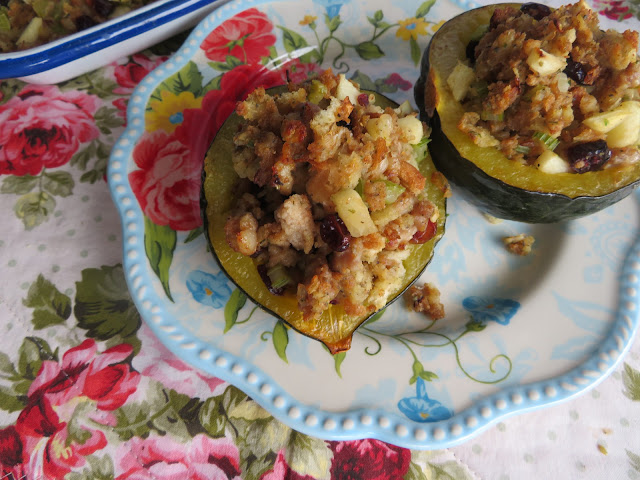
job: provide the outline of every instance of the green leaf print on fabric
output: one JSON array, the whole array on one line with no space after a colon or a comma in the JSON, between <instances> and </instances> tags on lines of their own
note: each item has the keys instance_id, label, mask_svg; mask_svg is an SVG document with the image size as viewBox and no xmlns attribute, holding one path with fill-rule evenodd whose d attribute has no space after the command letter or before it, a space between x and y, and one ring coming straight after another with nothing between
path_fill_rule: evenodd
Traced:
<instances>
[{"instance_id":1,"label":"green leaf print on fabric","mask_svg":"<svg viewBox=\"0 0 640 480\"><path fill-rule=\"evenodd\" d=\"M42 177L42 186L44 190L55 196L66 197L70 196L72 194L75 183L70 173L65 171L48 172L44 171Z\"/></svg>"},{"instance_id":2,"label":"green leaf print on fabric","mask_svg":"<svg viewBox=\"0 0 640 480\"><path fill-rule=\"evenodd\" d=\"M435 5L436 1L437 0L427 0L420 5L416 11L416 13L415 17L418 18L426 16L430 11L433 6Z\"/></svg>"},{"instance_id":3,"label":"green leaf print on fabric","mask_svg":"<svg viewBox=\"0 0 640 480\"><path fill-rule=\"evenodd\" d=\"M169 281L169 272L177 242L177 236L175 231L168 226L163 226L157 225L145 216L144 225L145 223L145 251L151 267L154 272L160 281L167 297L173 302L170 290Z\"/></svg>"},{"instance_id":4,"label":"green leaf print on fabric","mask_svg":"<svg viewBox=\"0 0 640 480\"><path fill-rule=\"evenodd\" d=\"M122 266L118 264L112 267L104 266L98 269L92 268L82 271L81 281L76 282L76 295L74 309L78 327L87 330L88 337L109 342L113 344L124 342L131 344L135 351L139 350L140 343L135 334L142 323L139 314L129 294L124 276Z\"/></svg>"},{"instance_id":5,"label":"green leaf print on fabric","mask_svg":"<svg viewBox=\"0 0 640 480\"><path fill-rule=\"evenodd\" d=\"M210 398L205 401L199 412L199 418L200 422L209 435L215 438L224 437L228 424L237 435L235 428L230 422L230 417L233 411L240 405L248 401L248 396L235 387L229 385L222 395Z\"/></svg>"},{"instance_id":6,"label":"green leaf print on fabric","mask_svg":"<svg viewBox=\"0 0 640 480\"><path fill-rule=\"evenodd\" d=\"M112 107L104 106L99 108L94 115L96 125L104 135L110 135L113 129L124 126L124 117L118 114L118 109Z\"/></svg>"},{"instance_id":7,"label":"green leaf print on fabric","mask_svg":"<svg viewBox=\"0 0 640 480\"><path fill-rule=\"evenodd\" d=\"M412 461L407 472L402 479L407 480L428 480L426 475L420 466L413 462Z\"/></svg>"},{"instance_id":8,"label":"green leaf print on fabric","mask_svg":"<svg viewBox=\"0 0 640 480\"><path fill-rule=\"evenodd\" d=\"M114 480L114 466L111 457L108 455L101 457L91 455L83 458L87 461L88 465L83 468L82 472L70 472L65 476L65 480Z\"/></svg>"},{"instance_id":9,"label":"green leaf print on fabric","mask_svg":"<svg viewBox=\"0 0 640 480\"><path fill-rule=\"evenodd\" d=\"M117 423L113 428L113 432L117 434L121 440L125 441L135 437L147 437L153 430L161 436L170 433L173 438L178 438L185 440L192 438L181 415L182 410L188 403L190 399L187 395L181 394L172 390L164 389L160 384L154 383L147 390L144 402L126 404L113 412Z\"/></svg>"},{"instance_id":10,"label":"green leaf print on fabric","mask_svg":"<svg viewBox=\"0 0 640 480\"><path fill-rule=\"evenodd\" d=\"M640 473L640 455L634 453L628 450L626 450L627 455L632 469L639 473Z\"/></svg>"},{"instance_id":11,"label":"green leaf print on fabric","mask_svg":"<svg viewBox=\"0 0 640 480\"><path fill-rule=\"evenodd\" d=\"M37 279L30 287L28 291L27 296L23 301L23 305L33 309L32 322L35 329L42 329L47 327L65 322L71 314L71 299L66 295L60 292L51 282L47 280L40 274Z\"/></svg>"},{"instance_id":12,"label":"green leaf print on fabric","mask_svg":"<svg viewBox=\"0 0 640 480\"><path fill-rule=\"evenodd\" d=\"M307 436L292 430L287 447L285 451L285 459L292 470L301 475L308 475L314 478L327 478L330 472L332 453L324 441L313 437Z\"/></svg>"},{"instance_id":13,"label":"green leaf print on fabric","mask_svg":"<svg viewBox=\"0 0 640 480\"><path fill-rule=\"evenodd\" d=\"M28 175L24 175L22 176L8 176L4 178L1 186L0 187L0 193L7 194L13 194L22 195L31 192L37 185L39 177Z\"/></svg>"},{"instance_id":14,"label":"green leaf print on fabric","mask_svg":"<svg viewBox=\"0 0 640 480\"><path fill-rule=\"evenodd\" d=\"M624 369L622 377L625 390L624 389L623 394L633 401L640 401L640 371L635 369L625 362L624 365Z\"/></svg>"},{"instance_id":15,"label":"green leaf print on fabric","mask_svg":"<svg viewBox=\"0 0 640 480\"><path fill-rule=\"evenodd\" d=\"M32 192L20 197L14 207L15 214L23 223L26 230L31 230L45 222L53 212L56 206L56 201L51 195L43 191L39 192Z\"/></svg>"}]
</instances>

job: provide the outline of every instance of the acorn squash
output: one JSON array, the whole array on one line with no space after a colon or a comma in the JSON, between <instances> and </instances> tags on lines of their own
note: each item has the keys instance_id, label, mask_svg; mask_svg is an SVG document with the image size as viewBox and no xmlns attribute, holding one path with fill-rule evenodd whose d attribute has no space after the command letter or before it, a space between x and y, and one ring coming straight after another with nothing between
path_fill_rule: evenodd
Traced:
<instances>
[{"instance_id":1,"label":"acorn squash","mask_svg":"<svg viewBox=\"0 0 640 480\"><path fill-rule=\"evenodd\" d=\"M380 311L360 317L348 316L339 304L330 306L318 319L304 321L294 292L286 292L282 295L275 295L270 292L259 274L254 260L233 250L226 242L224 229L228 214L234 202L234 188L239 179L232 165L233 137L243 119L234 113L226 121L217 134L205 157L202 177L201 208L205 234L215 260L235 285L260 307L280 319L297 331L326 345L333 354L350 349L353 332L361 325ZM406 269L402 287L393 292L384 308L397 299L418 279L432 258L435 246L444 233L446 202L442 188L429 180L435 169L427 151L426 157L419 165L420 172L427 178L425 196L437 206L440 212L434 237L423 244L410 244L411 254L403 263ZM394 102L376 93L376 105L398 107ZM280 86L266 91L271 93L284 91Z\"/></svg>"},{"instance_id":2,"label":"acorn squash","mask_svg":"<svg viewBox=\"0 0 640 480\"><path fill-rule=\"evenodd\" d=\"M450 74L467 56L466 50L474 34L488 25L495 9L502 5L520 6L520 4L501 4L485 6L465 12L449 20L435 33L423 55L420 76L414 88L415 98L423 118L433 128L429 148L435 165L453 185L453 194L459 194L485 212L499 218L531 223L551 223L589 215L616 203L630 194L640 181L640 163L584 173L546 173L534 167L509 160L497 147L480 147L456 127L464 111L460 101L456 100L447 82Z\"/></svg>"}]
</instances>

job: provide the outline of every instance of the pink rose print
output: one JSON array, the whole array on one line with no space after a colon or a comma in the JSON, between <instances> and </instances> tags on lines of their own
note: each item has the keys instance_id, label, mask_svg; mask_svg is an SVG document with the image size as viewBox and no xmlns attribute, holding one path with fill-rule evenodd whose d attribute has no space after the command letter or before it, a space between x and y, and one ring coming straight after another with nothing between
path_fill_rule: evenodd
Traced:
<instances>
[{"instance_id":1,"label":"pink rose print","mask_svg":"<svg viewBox=\"0 0 640 480\"><path fill-rule=\"evenodd\" d=\"M67 436L67 424L60 421L48 399L42 395L38 394L29 399L28 404L19 415L15 425L0 430L0 472L8 478L62 478L73 469L85 465L85 457L106 446L107 442L103 432L82 428L84 438L81 444Z\"/></svg>"},{"instance_id":2,"label":"pink rose print","mask_svg":"<svg viewBox=\"0 0 640 480\"><path fill-rule=\"evenodd\" d=\"M193 157L188 147L173 136L160 130L143 137L134 150L133 157L136 164L140 169L129 173L130 183L141 207L147 217L157 225L163 226L167 225L174 230L189 231L201 225L199 198L201 167L202 157L198 158Z\"/></svg>"},{"instance_id":3,"label":"pink rose print","mask_svg":"<svg viewBox=\"0 0 640 480\"><path fill-rule=\"evenodd\" d=\"M119 461L116 480L140 480L144 479L165 480L241 480L241 473L239 465L239 451L232 441L225 438L217 439L212 439L203 434L198 434L187 444L180 443L174 438L152 435L145 439L137 437L122 445L117 455Z\"/></svg>"},{"instance_id":4,"label":"pink rose print","mask_svg":"<svg viewBox=\"0 0 640 480\"><path fill-rule=\"evenodd\" d=\"M281 450L278 454L273 469L265 473L261 476L260 480L314 480L313 476L301 475L291 469L291 468L287 463L284 456L284 451Z\"/></svg>"},{"instance_id":5,"label":"pink rose print","mask_svg":"<svg viewBox=\"0 0 640 480\"><path fill-rule=\"evenodd\" d=\"M115 94L129 95L137 85L148 73L168 59L168 57L164 56L151 59L145 55L141 54L134 54L131 61L123 65L117 65L114 70L114 76L119 86L113 90Z\"/></svg>"},{"instance_id":6,"label":"pink rose print","mask_svg":"<svg viewBox=\"0 0 640 480\"><path fill-rule=\"evenodd\" d=\"M201 46L208 58L213 61L224 62L227 56L233 56L246 63L259 63L261 58L269 55L269 47L275 44L276 37L273 33L273 25L266 15L255 8L251 8L242 12L227 20L211 32L204 41Z\"/></svg>"},{"instance_id":7,"label":"pink rose print","mask_svg":"<svg viewBox=\"0 0 640 480\"><path fill-rule=\"evenodd\" d=\"M411 456L410 450L390 445L380 441L371 439L340 442L330 442L330 447L334 454L331 467L331 478L339 478L343 480L393 480L403 478L410 466Z\"/></svg>"},{"instance_id":8,"label":"pink rose print","mask_svg":"<svg viewBox=\"0 0 640 480\"><path fill-rule=\"evenodd\" d=\"M28 393L29 397L45 396L55 406L60 406L78 396L85 396L92 400L96 401L97 408L101 410L113 410L123 405L129 396L136 390L140 377L139 373L130 369L129 365L123 362L132 354L133 350L131 346L127 344L118 345L98 354L95 341L88 339L81 344L67 351L63 356L60 364L53 361L44 361L36 378L31 385Z\"/></svg>"},{"instance_id":9,"label":"pink rose print","mask_svg":"<svg viewBox=\"0 0 640 480\"><path fill-rule=\"evenodd\" d=\"M99 137L99 131L95 124L93 116L99 105L98 98L79 91L62 92L55 86L27 86L0 108L0 174L25 175L37 175L44 168L53 168L66 164L78 150L80 144Z\"/></svg>"},{"instance_id":10,"label":"pink rose print","mask_svg":"<svg viewBox=\"0 0 640 480\"><path fill-rule=\"evenodd\" d=\"M216 377L207 375L196 369L190 367L175 356L156 338L147 326L143 324L137 334L145 346L133 360L133 365L142 375L156 380L166 387L191 397L205 397L213 395L218 386L226 385L224 381Z\"/></svg>"},{"instance_id":11,"label":"pink rose print","mask_svg":"<svg viewBox=\"0 0 640 480\"><path fill-rule=\"evenodd\" d=\"M407 91L412 87L412 83L406 80L400 75L397 73L391 73L385 81L386 85L394 86L402 90Z\"/></svg>"}]
</instances>

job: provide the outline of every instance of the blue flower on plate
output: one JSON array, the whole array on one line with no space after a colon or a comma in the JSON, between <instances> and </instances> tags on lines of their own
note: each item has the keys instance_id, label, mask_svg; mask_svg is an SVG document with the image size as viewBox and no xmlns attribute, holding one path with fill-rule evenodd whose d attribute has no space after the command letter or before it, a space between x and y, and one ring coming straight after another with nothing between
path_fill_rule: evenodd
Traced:
<instances>
[{"instance_id":1,"label":"blue flower on plate","mask_svg":"<svg viewBox=\"0 0 640 480\"><path fill-rule=\"evenodd\" d=\"M494 321L502 325L508 325L511 319L520 307L520 303L514 300L488 297L471 296L463 299L462 306L471 313L472 317L475 322L485 324L490 321Z\"/></svg>"},{"instance_id":2,"label":"blue flower on plate","mask_svg":"<svg viewBox=\"0 0 640 480\"><path fill-rule=\"evenodd\" d=\"M429 422L435 422L448 419L453 415L453 411L445 406L440 402L429 398L426 391L426 383L422 378L418 378L416 384L417 396L413 397L408 397L401 399L398 403L399 410L407 416L411 420L424 423Z\"/></svg>"},{"instance_id":3,"label":"blue flower on plate","mask_svg":"<svg viewBox=\"0 0 640 480\"><path fill-rule=\"evenodd\" d=\"M223 308L231 294L231 289L228 284L228 278L221 272L215 275L198 270L194 270L189 273L187 277L186 286L191 293L195 300L202 304L218 309Z\"/></svg>"},{"instance_id":4,"label":"blue flower on plate","mask_svg":"<svg viewBox=\"0 0 640 480\"><path fill-rule=\"evenodd\" d=\"M349 3L350 0L313 0L313 2L320 5L325 7L328 18L332 19L338 15L343 4Z\"/></svg>"}]
</instances>

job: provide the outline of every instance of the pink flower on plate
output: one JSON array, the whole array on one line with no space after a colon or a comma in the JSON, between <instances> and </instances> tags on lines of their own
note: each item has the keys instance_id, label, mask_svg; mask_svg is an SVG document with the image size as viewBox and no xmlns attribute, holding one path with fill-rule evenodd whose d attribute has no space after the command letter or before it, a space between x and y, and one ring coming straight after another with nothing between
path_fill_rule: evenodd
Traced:
<instances>
[{"instance_id":1,"label":"pink flower on plate","mask_svg":"<svg viewBox=\"0 0 640 480\"><path fill-rule=\"evenodd\" d=\"M412 83L406 80L400 75L397 73L392 73L386 78L384 83L388 85L393 86L405 91L410 89L412 87Z\"/></svg>"},{"instance_id":2,"label":"pink flower on plate","mask_svg":"<svg viewBox=\"0 0 640 480\"><path fill-rule=\"evenodd\" d=\"M314 480L313 476L299 474L291 469L292 468L288 465L284 456L284 451L282 450L278 452L278 454L273 469L266 472L261 476L260 480Z\"/></svg>"},{"instance_id":3,"label":"pink flower on plate","mask_svg":"<svg viewBox=\"0 0 640 480\"><path fill-rule=\"evenodd\" d=\"M153 334L147 326L143 324L137 334L143 343L144 347L133 359L133 365L144 377L149 377L178 392L193 397L205 398L213 395L218 386L226 385L224 381L216 377L208 375L187 365L170 352Z\"/></svg>"},{"instance_id":4,"label":"pink flower on plate","mask_svg":"<svg viewBox=\"0 0 640 480\"><path fill-rule=\"evenodd\" d=\"M605 16L610 19L615 20L620 22L629 18L633 15L629 8L625 3L624 0L594 0L594 6L598 13Z\"/></svg>"},{"instance_id":5,"label":"pink flower on plate","mask_svg":"<svg viewBox=\"0 0 640 480\"><path fill-rule=\"evenodd\" d=\"M206 151L218 130L235 109L238 101L245 100L250 92L259 87L267 88L285 84L284 72L270 70L261 65L240 65L222 76L219 90L213 90L207 93L203 99L202 108L198 109L186 109L183 113L184 119L181 125L176 128L175 135L182 143L189 146L192 152L192 162L201 163Z\"/></svg>"},{"instance_id":6,"label":"pink flower on plate","mask_svg":"<svg viewBox=\"0 0 640 480\"><path fill-rule=\"evenodd\" d=\"M118 463L116 480L141 480L145 479L168 480L241 480L239 451L232 441L225 438L213 439L203 434L198 434L186 444L168 436L161 437L153 434L147 438L134 437L120 447L116 455Z\"/></svg>"},{"instance_id":7,"label":"pink flower on plate","mask_svg":"<svg viewBox=\"0 0 640 480\"><path fill-rule=\"evenodd\" d=\"M97 97L78 91L61 92L56 86L33 86L25 87L14 97L0 107L0 174L25 175L37 175L44 168L53 168L66 164L77 151L81 143L91 141L99 136L99 132L93 117L100 103Z\"/></svg>"},{"instance_id":8,"label":"pink flower on plate","mask_svg":"<svg viewBox=\"0 0 640 480\"><path fill-rule=\"evenodd\" d=\"M31 385L28 393L29 399L41 396L46 396L53 406L60 406L77 397L84 396L96 402L97 408L101 410L113 410L123 405L129 396L136 390L140 377L139 373L131 370L128 364L123 362L131 355L133 350L131 346L127 344L117 345L101 353L97 353L97 347L94 340L87 339L81 344L65 352L60 363L48 360L43 362L36 378Z\"/></svg>"},{"instance_id":9,"label":"pink flower on plate","mask_svg":"<svg viewBox=\"0 0 640 480\"><path fill-rule=\"evenodd\" d=\"M269 55L269 47L275 45L276 37L273 33L273 24L265 14L254 8L250 8L225 21L208 35L201 46L205 53L206 57L213 61L224 62L227 56L233 56L248 64L260 62L261 58Z\"/></svg>"},{"instance_id":10,"label":"pink flower on plate","mask_svg":"<svg viewBox=\"0 0 640 480\"><path fill-rule=\"evenodd\" d=\"M301 83L320 74L322 70L317 63L306 63L302 62L297 58L288 61L278 67L285 72L285 77L287 74L289 80L294 83Z\"/></svg>"},{"instance_id":11,"label":"pink flower on plate","mask_svg":"<svg viewBox=\"0 0 640 480\"><path fill-rule=\"evenodd\" d=\"M115 78L119 86L113 90L114 93L126 95L131 94L140 81L150 72L169 58L165 56L150 58L143 54L134 54L128 63L121 65L116 65L114 71Z\"/></svg>"},{"instance_id":12,"label":"pink flower on plate","mask_svg":"<svg viewBox=\"0 0 640 480\"><path fill-rule=\"evenodd\" d=\"M129 173L129 180L133 191L145 215L156 225L167 226L177 231L189 231L201 225L199 198L200 192L202 158L198 159L192 156L189 148L174 136L163 131L158 131L151 133L145 133L133 151L133 158L139 169Z\"/></svg>"}]
</instances>

